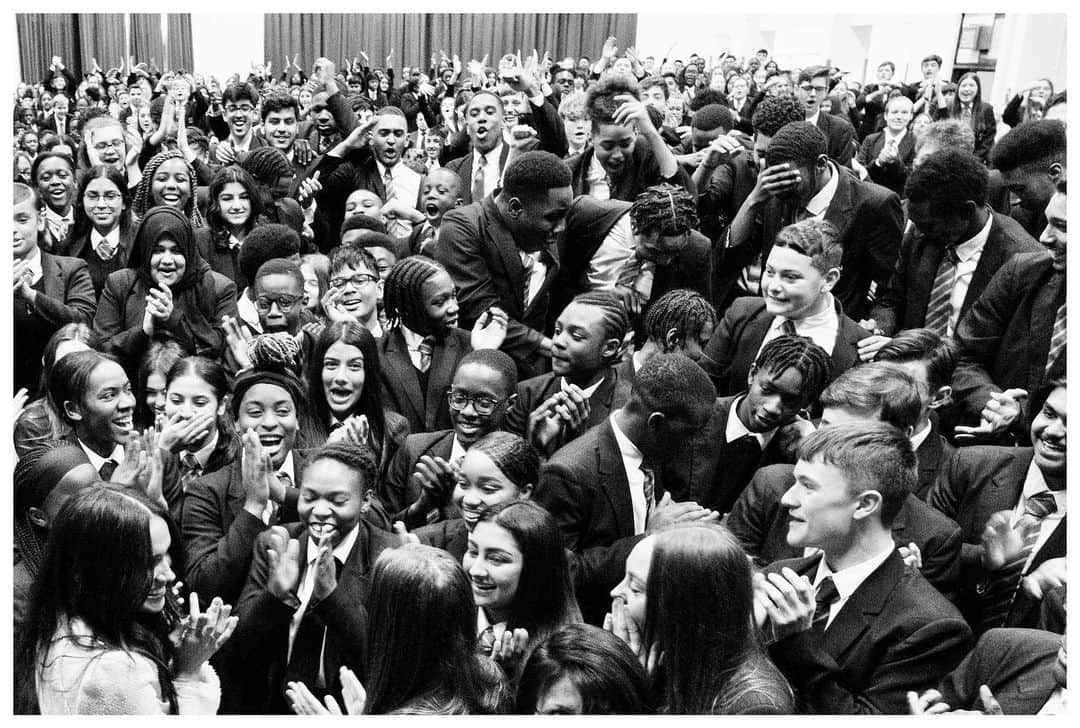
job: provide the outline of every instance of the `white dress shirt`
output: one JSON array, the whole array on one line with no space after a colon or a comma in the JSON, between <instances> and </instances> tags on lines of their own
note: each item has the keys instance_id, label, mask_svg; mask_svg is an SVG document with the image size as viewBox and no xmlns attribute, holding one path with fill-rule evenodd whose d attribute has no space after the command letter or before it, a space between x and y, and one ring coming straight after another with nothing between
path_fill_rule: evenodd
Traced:
<instances>
[{"instance_id":1,"label":"white dress shirt","mask_svg":"<svg viewBox=\"0 0 1080 728\"><path fill-rule=\"evenodd\" d=\"M609 200L611 197L611 192L608 180L608 175L594 153L586 173L586 180L590 196L600 200Z\"/></svg>"},{"instance_id":2,"label":"white dress shirt","mask_svg":"<svg viewBox=\"0 0 1080 728\"><path fill-rule=\"evenodd\" d=\"M287 475L294 488L299 486L296 476L294 461L292 451L290 451L283 462L281 467L275 471L275 475ZM272 500L268 500L261 517L265 525L271 525L273 518L279 508L279 504Z\"/></svg>"},{"instance_id":3,"label":"white dress shirt","mask_svg":"<svg viewBox=\"0 0 1080 728\"><path fill-rule=\"evenodd\" d=\"M1033 559L1065 516L1067 509L1067 490L1051 491L1048 487L1042 472L1034 460L1029 465L1025 480L1021 498L1014 510L1012 521L1014 525L1024 514L1026 502L1029 498L1041 492L1048 491L1053 494L1057 510L1043 518L1038 536L1022 571L1026 574L1031 565Z\"/></svg>"},{"instance_id":4,"label":"white dress shirt","mask_svg":"<svg viewBox=\"0 0 1080 728\"><path fill-rule=\"evenodd\" d=\"M629 211L616 221L588 263L587 278L590 290L613 290L624 265L635 255L636 243L632 230Z\"/></svg>"},{"instance_id":5,"label":"white dress shirt","mask_svg":"<svg viewBox=\"0 0 1080 728\"><path fill-rule=\"evenodd\" d=\"M816 193L805 205L805 211L811 216L818 219L823 218L838 188L838 176L840 172L836 165L831 162L828 162L831 173L830 178L823 188Z\"/></svg>"},{"instance_id":6,"label":"white dress shirt","mask_svg":"<svg viewBox=\"0 0 1080 728\"><path fill-rule=\"evenodd\" d=\"M528 287L528 294L524 304L526 309L541 291L547 272L547 265L541 259L541 250L530 254L519 250L519 254L523 267L528 268L531 260L531 272Z\"/></svg>"},{"instance_id":7,"label":"white dress shirt","mask_svg":"<svg viewBox=\"0 0 1080 728\"><path fill-rule=\"evenodd\" d=\"M287 657L287 661L291 658L291 654L296 635L310 601L313 590L316 570L314 566L318 558L318 544L309 534L306 555L306 563L297 588L297 596L300 601L300 605L294 613L290 622ZM358 536L359 523L342 539L340 544L333 549L333 557L342 564L346 562L354 546ZM320 656L320 676L325 683L323 672L323 654L325 650L325 631L323 646Z\"/></svg>"},{"instance_id":8,"label":"white dress shirt","mask_svg":"<svg viewBox=\"0 0 1080 728\"><path fill-rule=\"evenodd\" d=\"M796 335L810 338L831 355L835 347L840 322L831 292L827 294L829 300L823 311L793 322ZM781 316L775 316L762 342L760 350L770 341L783 334L781 327L786 319Z\"/></svg>"},{"instance_id":9,"label":"white dress shirt","mask_svg":"<svg viewBox=\"0 0 1080 728\"><path fill-rule=\"evenodd\" d=\"M120 231L119 226L115 226L110 232L103 236L95 229L92 229L90 233L90 240L91 246L95 253L103 260L111 259L115 255L119 248L120 242ZM100 248L103 242L107 242L112 248L112 255L107 259L101 255Z\"/></svg>"},{"instance_id":10,"label":"white dress shirt","mask_svg":"<svg viewBox=\"0 0 1080 728\"><path fill-rule=\"evenodd\" d=\"M400 325L400 330L406 344L409 357L414 368L421 371L421 355L419 349L425 337L413 331L404 325Z\"/></svg>"},{"instance_id":11,"label":"white dress shirt","mask_svg":"<svg viewBox=\"0 0 1080 728\"><path fill-rule=\"evenodd\" d=\"M858 564L833 572L823 556L820 562L813 584L816 589L824 578L831 575L839 597L831 606L829 616L825 628L829 627L846 602L868 577L891 556L895 548L891 546L888 550L881 552Z\"/></svg>"},{"instance_id":12,"label":"white dress shirt","mask_svg":"<svg viewBox=\"0 0 1080 728\"><path fill-rule=\"evenodd\" d=\"M928 421L924 429L912 435L909 439L911 443L913 450L917 451L929 436L933 429L932 424Z\"/></svg>"},{"instance_id":13,"label":"white dress shirt","mask_svg":"<svg viewBox=\"0 0 1080 728\"><path fill-rule=\"evenodd\" d=\"M749 434L757 440L762 450L766 447L776 431L776 428L763 433L757 433L749 431L745 425L737 415L737 409L741 402L745 399L745 395L737 398L732 404L729 411L725 429L725 440L728 444Z\"/></svg>"},{"instance_id":14,"label":"white dress shirt","mask_svg":"<svg viewBox=\"0 0 1080 728\"><path fill-rule=\"evenodd\" d=\"M262 332L261 325L257 309L253 300L248 297L250 287L248 287L237 297L237 312L238 318L248 324L257 334Z\"/></svg>"},{"instance_id":15,"label":"white dress shirt","mask_svg":"<svg viewBox=\"0 0 1080 728\"><path fill-rule=\"evenodd\" d=\"M30 274L30 278L29 282L30 286L36 285L43 277L42 257L40 248L36 246L22 259L27 263Z\"/></svg>"},{"instance_id":16,"label":"white dress shirt","mask_svg":"<svg viewBox=\"0 0 1080 728\"><path fill-rule=\"evenodd\" d=\"M392 180L394 198L415 209L416 203L419 198L419 192L422 179L420 175L403 163L399 163L388 168L376 159L376 164L380 179L385 180L388 169ZM407 236L412 231L412 225L410 221L399 218L387 221L390 234L399 237ZM386 190L384 202L391 198L390 190Z\"/></svg>"},{"instance_id":17,"label":"white dress shirt","mask_svg":"<svg viewBox=\"0 0 1080 728\"><path fill-rule=\"evenodd\" d=\"M481 155L485 157L484 172L484 198L488 197L499 187L502 173L500 165L503 144L501 140L493 149L482 155L477 149L473 149L472 175L475 176L481 165L480 160ZM471 191L473 183L473 178L467 182ZM472 200L476 203L480 200Z\"/></svg>"},{"instance_id":18,"label":"white dress shirt","mask_svg":"<svg viewBox=\"0 0 1080 728\"><path fill-rule=\"evenodd\" d=\"M629 485L630 497L633 510L635 534L641 534L645 532L648 513L644 489L645 477L641 467L643 463L643 455L637 447L621 430L616 422L615 411L609 417L623 463Z\"/></svg>"},{"instance_id":19,"label":"white dress shirt","mask_svg":"<svg viewBox=\"0 0 1080 728\"><path fill-rule=\"evenodd\" d=\"M994 217L990 214L981 230L974 236L965 242L958 244L955 248L958 260L955 270L954 284L950 301L950 313L947 331L948 336L954 335L955 329L958 324L959 314L975 271L988 238Z\"/></svg>"},{"instance_id":20,"label":"white dress shirt","mask_svg":"<svg viewBox=\"0 0 1080 728\"><path fill-rule=\"evenodd\" d=\"M109 457L102 457L89 447L79 438L78 443L86 455L94 469L100 473L102 466L110 459L114 461L118 468L124 461L124 456L125 452L123 446L116 444Z\"/></svg>"},{"instance_id":21,"label":"white dress shirt","mask_svg":"<svg viewBox=\"0 0 1080 728\"><path fill-rule=\"evenodd\" d=\"M581 388L582 393L586 399L590 399L603 383L605 378L602 378L595 383L587 387ZM571 383L563 376L560 380L560 390L563 392L567 392Z\"/></svg>"}]
</instances>

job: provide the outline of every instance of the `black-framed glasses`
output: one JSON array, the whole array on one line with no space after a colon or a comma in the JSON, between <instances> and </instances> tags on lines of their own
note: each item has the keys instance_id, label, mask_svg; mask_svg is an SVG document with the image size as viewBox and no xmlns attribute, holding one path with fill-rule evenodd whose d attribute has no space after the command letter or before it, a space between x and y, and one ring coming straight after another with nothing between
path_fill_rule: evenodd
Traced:
<instances>
[{"instance_id":1,"label":"black-framed glasses","mask_svg":"<svg viewBox=\"0 0 1080 728\"><path fill-rule=\"evenodd\" d=\"M285 294L274 296L258 296L255 301L256 309L261 312L269 312L275 303L282 312L288 312L302 303L304 297Z\"/></svg>"},{"instance_id":2,"label":"black-framed glasses","mask_svg":"<svg viewBox=\"0 0 1080 728\"><path fill-rule=\"evenodd\" d=\"M492 414L497 407L505 401L487 396L483 395L474 395L451 388L447 394L450 408L456 411L461 411L465 409L471 401L473 405L474 409L479 415L486 416Z\"/></svg>"},{"instance_id":3,"label":"black-framed glasses","mask_svg":"<svg viewBox=\"0 0 1080 728\"><path fill-rule=\"evenodd\" d=\"M118 192L108 191L104 193L92 192L86 192L84 195L84 199L92 203L96 203L100 200L103 200L108 203L114 203L121 199L121 194Z\"/></svg>"},{"instance_id":4,"label":"black-framed glasses","mask_svg":"<svg viewBox=\"0 0 1080 728\"><path fill-rule=\"evenodd\" d=\"M247 113L251 113L255 107L249 104L236 105L230 104L225 106L225 111L229 113L234 113L238 112Z\"/></svg>"},{"instance_id":5,"label":"black-framed glasses","mask_svg":"<svg viewBox=\"0 0 1080 728\"><path fill-rule=\"evenodd\" d=\"M332 288L339 289L343 288L350 282L357 288L369 283L376 283L379 279L378 277L370 274L363 273L359 273L348 277L337 277L329 280L329 284Z\"/></svg>"},{"instance_id":6,"label":"black-framed glasses","mask_svg":"<svg viewBox=\"0 0 1080 728\"><path fill-rule=\"evenodd\" d=\"M93 145L96 151L104 151L107 149L123 149L125 144L124 140L120 139L116 140L110 140L98 142Z\"/></svg>"},{"instance_id":7,"label":"black-framed glasses","mask_svg":"<svg viewBox=\"0 0 1080 728\"><path fill-rule=\"evenodd\" d=\"M805 92L824 93L828 91L828 87L808 84L800 84L799 88Z\"/></svg>"}]
</instances>

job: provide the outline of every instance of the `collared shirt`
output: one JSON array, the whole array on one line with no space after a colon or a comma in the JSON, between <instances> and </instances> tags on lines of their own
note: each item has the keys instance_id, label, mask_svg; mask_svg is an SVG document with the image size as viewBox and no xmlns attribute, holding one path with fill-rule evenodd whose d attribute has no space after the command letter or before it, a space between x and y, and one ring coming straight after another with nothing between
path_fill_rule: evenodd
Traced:
<instances>
[{"instance_id":1,"label":"collared shirt","mask_svg":"<svg viewBox=\"0 0 1080 728\"><path fill-rule=\"evenodd\" d=\"M636 248L629 211L616 221L589 262L587 272L588 285L591 290L610 290L614 288L624 266L634 256Z\"/></svg>"},{"instance_id":2,"label":"collared shirt","mask_svg":"<svg viewBox=\"0 0 1080 728\"><path fill-rule=\"evenodd\" d=\"M448 462L451 466L459 465L466 453L466 449L460 442L456 433L453 435L452 442L451 451Z\"/></svg>"},{"instance_id":3,"label":"collared shirt","mask_svg":"<svg viewBox=\"0 0 1080 728\"><path fill-rule=\"evenodd\" d=\"M580 388L585 398L590 399L603 383L605 378L602 378L595 383L587 387ZM571 385L565 377L561 377L560 380L560 390L566 393Z\"/></svg>"},{"instance_id":4,"label":"collared shirt","mask_svg":"<svg viewBox=\"0 0 1080 728\"><path fill-rule=\"evenodd\" d=\"M113 257L118 250L120 243L120 231L119 226L115 226L110 232L103 236L95 229L91 230L90 235L90 242L93 250L101 258L100 248L103 242L107 242L112 247Z\"/></svg>"},{"instance_id":5,"label":"collared shirt","mask_svg":"<svg viewBox=\"0 0 1080 728\"><path fill-rule=\"evenodd\" d=\"M968 240L957 245L955 249L958 260L955 271L954 284L950 301L951 311L948 324L947 335L952 336L958 323L960 312L972 278L988 238L993 221L993 214L988 214L985 224L977 234Z\"/></svg>"},{"instance_id":6,"label":"collared shirt","mask_svg":"<svg viewBox=\"0 0 1080 728\"><path fill-rule=\"evenodd\" d=\"M590 196L600 200L608 200L612 197L607 173L594 153L586 174L586 180Z\"/></svg>"},{"instance_id":7,"label":"collared shirt","mask_svg":"<svg viewBox=\"0 0 1080 728\"><path fill-rule=\"evenodd\" d=\"M421 181L421 176L405 164L399 163L388 168L376 159L376 164L379 176L385 181L388 170L392 180L393 190L393 197L414 208L419 196ZM390 234L399 237L407 236L412 231L412 225L410 221L399 218L387 221ZM391 198L390 190L386 190L384 201Z\"/></svg>"},{"instance_id":8,"label":"collared shirt","mask_svg":"<svg viewBox=\"0 0 1080 728\"><path fill-rule=\"evenodd\" d=\"M228 245L231 250L239 248L242 245L243 241L235 236L234 234L230 233L228 240Z\"/></svg>"},{"instance_id":9,"label":"collared shirt","mask_svg":"<svg viewBox=\"0 0 1080 728\"><path fill-rule=\"evenodd\" d=\"M829 627L846 602L869 576L891 556L895 548L891 545L888 550L879 553L860 563L845 568L835 572L829 567L825 557L822 557L813 583L816 588L826 576L831 575L840 597L831 605L830 612L825 628Z\"/></svg>"},{"instance_id":10,"label":"collared shirt","mask_svg":"<svg viewBox=\"0 0 1080 728\"><path fill-rule=\"evenodd\" d=\"M60 215L47 206L45 206L44 211L45 219L48 229L55 237L59 237L59 229L62 224L66 224L69 233L74 223L73 205L66 215Z\"/></svg>"},{"instance_id":11,"label":"collared shirt","mask_svg":"<svg viewBox=\"0 0 1080 728\"><path fill-rule=\"evenodd\" d=\"M501 139L493 149L483 154L477 149L473 148L473 156L472 173L474 177L481 165L479 160L482 155L485 159L484 169L484 198L488 197L499 187L502 173L500 165L503 143ZM471 189L474 180L470 179L467 183ZM476 203L480 200L472 200Z\"/></svg>"},{"instance_id":12,"label":"collared shirt","mask_svg":"<svg viewBox=\"0 0 1080 728\"><path fill-rule=\"evenodd\" d=\"M1038 712L1037 715L1063 715L1067 714L1067 688L1063 686L1058 686L1050 695L1046 702Z\"/></svg>"},{"instance_id":13,"label":"collared shirt","mask_svg":"<svg viewBox=\"0 0 1080 728\"><path fill-rule=\"evenodd\" d=\"M810 216L821 219L825 214L838 188L838 176L840 173L835 164L828 162L831 171L830 178L823 188L816 193L805 205L805 210Z\"/></svg>"},{"instance_id":14,"label":"collared shirt","mask_svg":"<svg viewBox=\"0 0 1080 728\"><path fill-rule=\"evenodd\" d=\"M283 462L281 467L275 471L275 475L287 475L294 487L300 486L296 477L293 452L290 451ZM266 525L271 525L273 519L280 505L273 500L269 500L266 505L261 518Z\"/></svg>"},{"instance_id":15,"label":"collared shirt","mask_svg":"<svg viewBox=\"0 0 1080 728\"><path fill-rule=\"evenodd\" d=\"M300 605L294 613L290 622L287 660L291 658L291 654L296 635L304 617L313 592L316 571L314 567L318 557L318 544L309 534L307 548L305 569L297 589L297 596L300 601ZM333 549L333 558L343 565L347 560L357 540L359 529L359 523L342 539L340 544ZM323 670L322 659L320 659L320 675Z\"/></svg>"},{"instance_id":16,"label":"collared shirt","mask_svg":"<svg viewBox=\"0 0 1080 728\"><path fill-rule=\"evenodd\" d=\"M749 431L745 425L737 415L737 409L747 395L742 395L733 402L729 411L725 429L725 441L729 443L733 442L747 435L753 436L758 442L763 451L777 430L775 428L763 433L757 433Z\"/></svg>"},{"instance_id":17,"label":"collared shirt","mask_svg":"<svg viewBox=\"0 0 1080 728\"><path fill-rule=\"evenodd\" d=\"M1013 512L1013 525L1024 515L1027 500L1036 494L1046 491L1052 492L1057 508L1055 512L1046 516L1042 520L1037 540L1032 548L1024 567L1023 574L1027 572L1034 558L1056 528L1059 522L1065 517L1067 509L1067 493L1065 489L1052 491L1048 488L1043 474L1041 470L1033 459L1029 466L1025 479L1021 498Z\"/></svg>"},{"instance_id":18,"label":"collared shirt","mask_svg":"<svg viewBox=\"0 0 1080 728\"><path fill-rule=\"evenodd\" d=\"M797 335L811 338L818 345L831 355L835 347L839 329L840 321L836 309L832 294L826 293L829 300L823 311L793 322ZM762 342L762 348L770 341L783 334L781 327L786 319L781 316L775 316Z\"/></svg>"},{"instance_id":19,"label":"collared shirt","mask_svg":"<svg viewBox=\"0 0 1080 728\"><path fill-rule=\"evenodd\" d=\"M241 140L239 140L230 133L230 135L227 142L234 153L247 153L250 149L251 144L254 137L254 129L250 127L245 137Z\"/></svg>"},{"instance_id":20,"label":"collared shirt","mask_svg":"<svg viewBox=\"0 0 1080 728\"><path fill-rule=\"evenodd\" d=\"M94 469L100 473L102 466L109 460L114 461L118 468L124 461L124 449L122 445L116 444L108 458L99 455L80 439L78 439L78 443L86 455Z\"/></svg>"},{"instance_id":21,"label":"collared shirt","mask_svg":"<svg viewBox=\"0 0 1080 728\"><path fill-rule=\"evenodd\" d=\"M893 134L887 127L883 130L885 135L883 137L886 148L890 142L892 142L896 145L897 149L907 134L907 129L902 129L898 134Z\"/></svg>"},{"instance_id":22,"label":"collared shirt","mask_svg":"<svg viewBox=\"0 0 1080 728\"><path fill-rule=\"evenodd\" d=\"M634 534L641 534L645 532L647 515L647 507L644 489L645 477L641 467L643 463L643 455L637 447L621 430L616 421L616 413L621 410L617 410L608 417L619 449L628 482L634 518Z\"/></svg>"},{"instance_id":23,"label":"collared shirt","mask_svg":"<svg viewBox=\"0 0 1080 728\"><path fill-rule=\"evenodd\" d=\"M182 463L186 455L192 454L201 468L205 468L210 457L217 445L219 440L219 434L216 428L213 428L211 436L199 451L192 452L187 450L182 450L180 454L180 459Z\"/></svg>"},{"instance_id":24,"label":"collared shirt","mask_svg":"<svg viewBox=\"0 0 1080 728\"><path fill-rule=\"evenodd\" d=\"M261 325L257 309L253 300L249 296L250 287L247 287L237 299L237 313L239 318L250 326L257 333L262 333Z\"/></svg>"},{"instance_id":25,"label":"collared shirt","mask_svg":"<svg viewBox=\"0 0 1080 728\"><path fill-rule=\"evenodd\" d=\"M633 353L632 358L632 364L634 373L636 374L646 362L642 355L642 351L638 350Z\"/></svg>"},{"instance_id":26,"label":"collared shirt","mask_svg":"<svg viewBox=\"0 0 1080 728\"><path fill-rule=\"evenodd\" d=\"M421 369L421 355L419 349L425 337L413 331L404 325L400 325L400 329L406 344L410 360L416 369Z\"/></svg>"},{"instance_id":27,"label":"collared shirt","mask_svg":"<svg viewBox=\"0 0 1080 728\"><path fill-rule=\"evenodd\" d=\"M817 127L817 124L819 117L822 112L819 106L817 110L812 116L806 118L805 121Z\"/></svg>"},{"instance_id":28,"label":"collared shirt","mask_svg":"<svg viewBox=\"0 0 1080 728\"><path fill-rule=\"evenodd\" d=\"M909 439L911 443L913 450L917 451L929 436L933 429L932 423L928 421L924 429L912 435Z\"/></svg>"},{"instance_id":29,"label":"collared shirt","mask_svg":"<svg viewBox=\"0 0 1080 728\"><path fill-rule=\"evenodd\" d=\"M529 280L527 297L525 301L525 307L527 308L539 293L543 286L547 271L547 265L542 259L541 255L542 251L537 251L533 253L528 253L518 250L523 266L527 269L530 265L529 261L531 260L531 274Z\"/></svg>"},{"instance_id":30,"label":"collared shirt","mask_svg":"<svg viewBox=\"0 0 1080 728\"><path fill-rule=\"evenodd\" d=\"M29 283L31 287L35 285L43 278L43 272L42 257L40 248L35 246L31 252L23 259L27 264L31 275Z\"/></svg>"}]
</instances>

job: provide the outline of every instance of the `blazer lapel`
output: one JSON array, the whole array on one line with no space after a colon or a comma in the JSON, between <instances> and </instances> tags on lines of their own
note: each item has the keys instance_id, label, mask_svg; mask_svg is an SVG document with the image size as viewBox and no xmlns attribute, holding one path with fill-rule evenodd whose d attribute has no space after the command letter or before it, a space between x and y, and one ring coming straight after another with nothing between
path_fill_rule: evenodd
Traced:
<instances>
[{"instance_id":1,"label":"blazer lapel","mask_svg":"<svg viewBox=\"0 0 1080 728\"><path fill-rule=\"evenodd\" d=\"M611 424L608 422L601 425L598 442L596 447L597 467L601 486L610 501L617 533L631 535L635 532L634 524L633 507L629 490L629 484L619 449Z\"/></svg>"},{"instance_id":2,"label":"blazer lapel","mask_svg":"<svg viewBox=\"0 0 1080 728\"><path fill-rule=\"evenodd\" d=\"M986 287L994 274L1005 262L1004 250L1001 238L1003 233L995 218L992 223L986 243L983 249L978 263L969 283L966 294L961 306L961 317L966 312Z\"/></svg>"},{"instance_id":3,"label":"blazer lapel","mask_svg":"<svg viewBox=\"0 0 1080 728\"><path fill-rule=\"evenodd\" d=\"M881 612L888 598L903 575L905 567L897 552L893 551L881 566L869 575L848 599L827 629L824 636L826 649L839 663L842 657L870 626L872 622Z\"/></svg>"},{"instance_id":4,"label":"blazer lapel","mask_svg":"<svg viewBox=\"0 0 1080 728\"><path fill-rule=\"evenodd\" d=\"M428 429L435 429L435 421L440 407L446 394L446 390L452 380L456 363L458 359L459 341L455 336L451 335L445 338L442 346L435 347L428 375L428 383L425 401L426 408L425 415L425 422Z\"/></svg>"},{"instance_id":5,"label":"blazer lapel","mask_svg":"<svg viewBox=\"0 0 1080 728\"><path fill-rule=\"evenodd\" d=\"M559 263L557 245L554 244L546 247L542 253L543 260L546 266L545 277L540 289L537 294L530 302L525 312L526 316L530 312L544 300L542 294L552 286L559 270ZM524 290L525 281L523 276L522 279L521 289Z\"/></svg>"},{"instance_id":6,"label":"blazer lapel","mask_svg":"<svg viewBox=\"0 0 1080 728\"><path fill-rule=\"evenodd\" d=\"M842 239L846 229L851 225L854 218L852 211L852 194L851 183L845 170L837 165L831 170L838 178L838 184L834 195L824 214L824 219L833 224L839 232Z\"/></svg>"},{"instance_id":7,"label":"blazer lapel","mask_svg":"<svg viewBox=\"0 0 1080 728\"><path fill-rule=\"evenodd\" d=\"M388 364L397 370L399 383L404 387L407 398L418 418L423 418L425 410L424 403L424 398L403 336L399 329L394 329L386 339L385 356Z\"/></svg>"},{"instance_id":8,"label":"blazer lapel","mask_svg":"<svg viewBox=\"0 0 1080 728\"><path fill-rule=\"evenodd\" d=\"M504 225L492 198L486 198L482 203L482 213L487 222L487 230L505 268L507 281L514 291L519 292L514 299L524 315L524 270L517 245L509 230ZM514 312L506 312L512 316Z\"/></svg>"}]
</instances>

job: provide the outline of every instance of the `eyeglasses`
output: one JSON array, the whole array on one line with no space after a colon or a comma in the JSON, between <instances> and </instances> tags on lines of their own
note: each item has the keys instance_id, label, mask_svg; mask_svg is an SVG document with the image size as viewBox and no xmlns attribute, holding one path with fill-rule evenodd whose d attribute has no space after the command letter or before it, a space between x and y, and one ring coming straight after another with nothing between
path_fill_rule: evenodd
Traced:
<instances>
[{"instance_id":1,"label":"eyeglasses","mask_svg":"<svg viewBox=\"0 0 1080 728\"><path fill-rule=\"evenodd\" d=\"M302 303L303 297L283 294L274 297L268 296L260 296L256 298L255 304L258 311L263 312L267 312L271 310L272 306L276 303L280 311L287 313Z\"/></svg>"},{"instance_id":2,"label":"eyeglasses","mask_svg":"<svg viewBox=\"0 0 1080 728\"><path fill-rule=\"evenodd\" d=\"M827 92L828 88L827 86L823 86L807 84L802 84L798 87L805 92L823 93Z\"/></svg>"},{"instance_id":3,"label":"eyeglasses","mask_svg":"<svg viewBox=\"0 0 1080 728\"><path fill-rule=\"evenodd\" d=\"M244 113L251 113L254 109L253 105L247 104L243 104L238 106L230 104L225 106L226 112L231 113L241 112Z\"/></svg>"},{"instance_id":4,"label":"eyeglasses","mask_svg":"<svg viewBox=\"0 0 1080 728\"><path fill-rule=\"evenodd\" d=\"M92 203L95 203L102 199L109 203L114 203L121 198L121 194L117 192L109 191L102 194L95 192L86 192L84 195L84 199Z\"/></svg>"},{"instance_id":5,"label":"eyeglasses","mask_svg":"<svg viewBox=\"0 0 1080 728\"><path fill-rule=\"evenodd\" d=\"M374 283L378 281L378 277L368 274L360 273L347 277L339 277L330 279L329 284L332 288L339 289L343 288L351 282L355 287L359 287L369 283Z\"/></svg>"},{"instance_id":6,"label":"eyeglasses","mask_svg":"<svg viewBox=\"0 0 1080 728\"><path fill-rule=\"evenodd\" d=\"M125 142L121 139L117 140L97 142L93 146L96 151L104 151L107 149L123 149Z\"/></svg>"},{"instance_id":7,"label":"eyeglasses","mask_svg":"<svg viewBox=\"0 0 1080 728\"><path fill-rule=\"evenodd\" d=\"M463 411L471 401L477 414L484 416L492 414L496 408L505 401L482 395L471 395L458 390L451 389L448 393L448 399L450 408L456 411Z\"/></svg>"}]
</instances>

